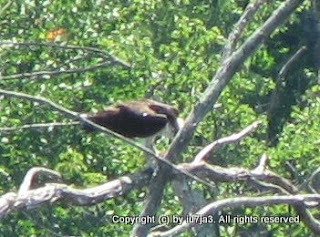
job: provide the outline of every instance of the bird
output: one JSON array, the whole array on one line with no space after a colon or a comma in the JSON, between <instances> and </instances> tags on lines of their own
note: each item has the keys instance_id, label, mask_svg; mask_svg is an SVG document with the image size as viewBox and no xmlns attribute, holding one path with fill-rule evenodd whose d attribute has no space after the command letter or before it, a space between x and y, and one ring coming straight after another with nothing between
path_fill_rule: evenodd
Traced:
<instances>
[{"instance_id":1,"label":"bird","mask_svg":"<svg viewBox=\"0 0 320 237\"><path fill-rule=\"evenodd\" d=\"M132 100L116 104L108 107L104 110L91 115L86 115L85 118L99 125L111 130L128 138L145 138L154 136L169 125L171 131L174 135L178 131L181 126L181 122L178 118L179 113L177 109L170 105L149 99L142 99L138 100ZM97 130L91 124L84 124L84 129L88 132L93 132Z\"/></svg>"}]
</instances>

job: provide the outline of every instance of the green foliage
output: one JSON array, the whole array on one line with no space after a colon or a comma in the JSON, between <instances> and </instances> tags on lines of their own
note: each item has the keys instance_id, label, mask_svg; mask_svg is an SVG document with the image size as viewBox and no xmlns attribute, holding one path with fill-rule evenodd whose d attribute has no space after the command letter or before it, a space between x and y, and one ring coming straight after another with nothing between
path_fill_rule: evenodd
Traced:
<instances>
[{"instance_id":1,"label":"green foliage","mask_svg":"<svg viewBox=\"0 0 320 237\"><path fill-rule=\"evenodd\" d=\"M279 162L287 160L294 163L297 173L304 176L304 179L313 172L315 168L319 166L318 156L319 150L318 141L319 143L318 135L320 131L319 123L316 122L320 111L320 100L316 97L319 93L319 86L317 85L308 90L304 98L305 106L300 107L296 106L293 111L291 121L285 127L282 135L280 139L281 141L278 147L273 150L274 159L272 164L276 167L282 167L277 165Z\"/></svg>"},{"instance_id":2,"label":"green foliage","mask_svg":"<svg viewBox=\"0 0 320 237\"><path fill-rule=\"evenodd\" d=\"M100 48L130 64L132 70L127 70L119 65L112 64L84 72L37 77L25 77L0 81L1 88L45 97L69 109L82 113L95 112L116 101L145 97L151 95L179 107L182 118L187 115L212 78L219 66L223 47L227 42L227 38L249 1L243 0L224 1L220 0L191 1L185 0L170 1L166 0L98 1L91 0L55 1L0 1L0 41L56 43ZM309 5L308 1L274 33L257 52L245 62L220 96L217 108L213 108L200 124L182 159L190 162L202 147L217 139L239 131L257 119L263 122L259 130L237 144L222 147L209 158L210 163L226 166L254 167L263 153L270 155L270 165L272 170L298 183L303 183L319 165L319 138L320 127L318 116L320 111L319 86L315 86L317 69L313 61L314 37L306 37L313 32L308 23ZM27 170L35 166L44 166L62 173L65 181L75 187L91 187L126 174L141 170L146 161L142 152L124 143L101 134L85 134L77 125L44 129L29 129L0 134L0 193L17 190ZM128 236L132 229L131 225L111 223L111 215L128 216L139 215L145 190L136 190L123 197L110 200L91 207L76 207L63 203L9 215L0 222L0 236L49 236L53 234L88 236ZM0 75L5 76L42 71L57 71L94 66L102 60L97 53L46 46L0 46ZM12 127L35 123L44 123L69 120L65 116L45 106L18 99L0 97L0 127ZM281 108L284 113L272 118L281 121L276 135L280 138L277 146L270 148L266 145L269 118L267 112L272 93L275 89L279 70L302 45L307 45L308 49L304 57L290 69L288 78L280 89L286 97ZM201 185L197 186L208 200L225 198L245 194L251 196L257 195L256 190L249 190L244 183L219 184L214 193ZM271 207L244 208L225 210L231 214L248 215L288 215L287 206L280 205ZM248 26L238 46L260 26L282 1L272 1L272 3L262 7ZM297 225L272 224L264 226L275 236L309 236L310 232L301 224ZM165 196L160 213L175 216L183 212L173 188L169 185L165 191ZM253 224L221 227L221 236L236 236L253 228ZM163 151L167 149L166 141L160 141L157 147ZM293 173L285 165L288 161L295 169ZM61 37L52 37L60 29Z\"/></svg>"}]
</instances>

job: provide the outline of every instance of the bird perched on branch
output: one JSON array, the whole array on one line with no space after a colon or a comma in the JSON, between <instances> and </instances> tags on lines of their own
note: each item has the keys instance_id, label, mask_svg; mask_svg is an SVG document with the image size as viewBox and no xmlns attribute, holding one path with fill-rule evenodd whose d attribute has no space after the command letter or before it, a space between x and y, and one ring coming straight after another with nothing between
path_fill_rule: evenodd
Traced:
<instances>
[{"instance_id":1,"label":"bird perched on branch","mask_svg":"<svg viewBox=\"0 0 320 237\"><path fill-rule=\"evenodd\" d=\"M178 115L178 110L172 106L149 99L143 100L134 100L121 103L109 107L102 111L92 115L84 116L89 120L124 136L130 138L137 137L141 137L143 138L155 135L168 125L173 133L174 135L179 129L180 123L177 117ZM96 130L90 125L85 123L84 127L86 131L92 132Z\"/></svg>"}]
</instances>

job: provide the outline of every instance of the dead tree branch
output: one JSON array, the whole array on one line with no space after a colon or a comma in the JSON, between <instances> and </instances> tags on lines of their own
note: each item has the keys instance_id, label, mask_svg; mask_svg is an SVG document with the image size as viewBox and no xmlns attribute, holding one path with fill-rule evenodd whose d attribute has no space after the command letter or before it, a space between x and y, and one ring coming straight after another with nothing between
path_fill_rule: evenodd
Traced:
<instances>
[{"instance_id":1,"label":"dead tree branch","mask_svg":"<svg viewBox=\"0 0 320 237\"><path fill-rule=\"evenodd\" d=\"M40 129L47 128L51 128L55 127L68 126L78 125L81 123L76 121L75 121L72 121L68 122L62 122L44 123L26 124L21 126L13 127L0 127L0 133L7 133L19 130L30 129L35 129L42 128Z\"/></svg>"},{"instance_id":2,"label":"dead tree branch","mask_svg":"<svg viewBox=\"0 0 320 237\"><path fill-rule=\"evenodd\" d=\"M209 159L210 156L221 146L237 142L244 138L257 129L260 122L256 121L238 133L233 134L227 137L222 138L215 141L208 145L199 152L195 158L193 162L196 163Z\"/></svg>"},{"instance_id":3,"label":"dead tree branch","mask_svg":"<svg viewBox=\"0 0 320 237\"><path fill-rule=\"evenodd\" d=\"M111 136L118 139L122 140L131 145L143 151L160 162L161 162L173 169L179 172L178 167L168 160L164 159L156 154L150 149L144 146L140 143L133 140L125 137L108 129L104 127L94 123L78 113L70 110L51 101L43 97L29 95L24 93L16 92L5 90L0 89L0 95L3 95L7 97L12 97L27 100L48 106L57 111L65 115L74 119L90 125L98 130ZM213 185L191 174L181 170L181 173L197 181L210 187Z\"/></svg>"},{"instance_id":4,"label":"dead tree branch","mask_svg":"<svg viewBox=\"0 0 320 237\"><path fill-rule=\"evenodd\" d=\"M44 47L57 48L62 50L66 50L81 51L87 53L95 54L99 57L103 59L102 62L98 63L95 65L84 67L82 68L70 69L47 71L41 71L29 73L24 73L5 76L0 76L0 80L5 80L20 79L29 78L33 79L48 76L50 77L55 75L66 74L81 73L94 70L98 68L105 67L109 65L119 65L127 70L131 70L133 68L128 63L105 51L97 48L91 47L71 45L65 45L52 43L28 42L0 42L0 47Z\"/></svg>"},{"instance_id":5,"label":"dead tree branch","mask_svg":"<svg viewBox=\"0 0 320 237\"><path fill-rule=\"evenodd\" d=\"M283 193L288 194L288 193L293 194L298 194L298 189L288 180L270 171L266 171L259 173L255 172L255 169L251 170L239 167L229 167L227 168L219 166L207 164L206 162L195 163L183 163L178 165L179 168L200 176L205 179L211 180L215 182L226 182L241 181L246 182L257 183L257 181L262 181L267 184L271 184L278 186L277 191L284 190ZM262 184L258 182L259 186ZM270 186L266 186L269 188Z\"/></svg>"},{"instance_id":6,"label":"dead tree branch","mask_svg":"<svg viewBox=\"0 0 320 237\"><path fill-rule=\"evenodd\" d=\"M25 73L17 74L6 76L1 76L0 74L0 80L7 80L18 79L31 78L31 79L43 77L47 76L50 77L57 75L66 74L81 73L94 70L100 68L110 65L110 62L103 62L95 65L81 68L71 69L62 70L50 71L42 71L29 73Z\"/></svg>"},{"instance_id":7,"label":"dead tree branch","mask_svg":"<svg viewBox=\"0 0 320 237\"><path fill-rule=\"evenodd\" d=\"M234 29L232 31L229 35L223 54L222 61L224 60L231 55L232 51L236 48L236 44L237 44L246 26L251 22L254 15L258 10L260 6L266 2L266 0L256 0L255 2L251 3L248 4L244 12L235 25Z\"/></svg>"},{"instance_id":8,"label":"dead tree branch","mask_svg":"<svg viewBox=\"0 0 320 237\"><path fill-rule=\"evenodd\" d=\"M253 197L241 197L229 198L211 203L202 208L197 212L193 215L204 219L204 217L211 217L224 208L236 208L242 206L251 207L262 206L267 206L279 204L288 204L297 206L297 205L303 208L309 208L308 202L316 202L318 205L320 202L320 195L316 194L306 194L304 195L282 196L275 196ZM167 231L161 232L157 232L149 234L148 236L153 237L164 237L175 236L191 228L198 224L195 222L188 222L184 221L181 225L177 225L177 226ZM320 223L317 223L319 227L320 229ZM296 221L299 222L300 218Z\"/></svg>"},{"instance_id":9,"label":"dead tree branch","mask_svg":"<svg viewBox=\"0 0 320 237\"><path fill-rule=\"evenodd\" d=\"M95 187L86 189L80 189L72 188L64 184L51 183L37 189L33 189L31 184L34 180L36 176L42 173L59 177L61 176L57 172L47 169L38 167L30 170L27 174L17 194L12 192L2 195L0 198L0 218L1 218L15 210L35 208L47 203L52 203L58 201L64 201L79 206L88 206L116 197L121 196L133 189L137 189L148 184L153 172L151 168L138 173L121 177L117 179Z\"/></svg>"},{"instance_id":10,"label":"dead tree branch","mask_svg":"<svg viewBox=\"0 0 320 237\"><path fill-rule=\"evenodd\" d=\"M20 186L18 193L18 195L21 195L28 191L32 189L36 178L41 175L43 176L47 176L51 179L60 183L62 183L62 177L58 172L42 167L34 167L29 170L24 178L22 183Z\"/></svg>"},{"instance_id":11,"label":"dead tree branch","mask_svg":"<svg viewBox=\"0 0 320 237\"><path fill-rule=\"evenodd\" d=\"M298 6L303 3L303 0L285 0L273 13L260 28L259 28L245 41L243 45L224 60L213 77L209 85L203 93L199 101L194 108L189 114L186 120L184 127L178 133L170 147L167 154L164 159L172 161L176 161L191 139L194 132L200 121L202 121L207 112L213 107L222 91L231 79L235 72L250 55L259 48L265 38L269 37L270 34L285 21L290 14L293 13ZM160 205L163 191L168 180L169 169L162 166L160 166L159 171L152 181L149 191L143 210L140 214L140 216L151 216L155 215ZM135 226L132 236L146 236L151 226L147 224L145 225L139 225Z\"/></svg>"},{"instance_id":12,"label":"dead tree branch","mask_svg":"<svg viewBox=\"0 0 320 237\"><path fill-rule=\"evenodd\" d=\"M278 80L282 80L281 79L286 77L286 75L290 68L293 64L296 61L300 58L307 49L306 46L303 46L296 51L294 55L292 55L289 59L283 66L280 71L278 75Z\"/></svg>"}]
</instances>

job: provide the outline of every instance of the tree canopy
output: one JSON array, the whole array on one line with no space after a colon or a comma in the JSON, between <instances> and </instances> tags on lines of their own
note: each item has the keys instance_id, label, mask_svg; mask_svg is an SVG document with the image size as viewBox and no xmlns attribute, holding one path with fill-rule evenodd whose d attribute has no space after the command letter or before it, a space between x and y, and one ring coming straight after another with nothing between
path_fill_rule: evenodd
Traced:
<instances>
[{"instance_id":1,"label":"tree canopy","mask_svg":"<svg viewBox=\"0 0 320 237\"><path fill-rule=\"evenodd\" d=\"M319 215L319 166L320 100L318 96L320 89L320 3L315 0L275 0L191 1L187 0L77 1L20 1L0 1L0 190L0 236L147 236L258 236L307 236L320 232ZM116 102L143 98L150 98L170 104L179 109L185 125L173 140L162 138L155 141L155 153L137 140L125 139L100 127L100 133L87 134L76 122L86 123L81 114L94 113ZM159 219L143 223L147 217L153 218L162 216L170 218L164 227ZM189 219L202 214L203 225Z\"/></svg>"}]
</instances>

